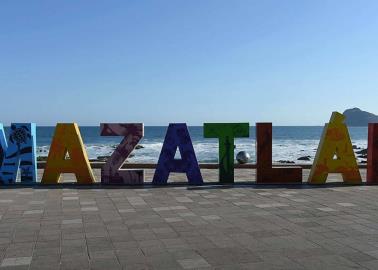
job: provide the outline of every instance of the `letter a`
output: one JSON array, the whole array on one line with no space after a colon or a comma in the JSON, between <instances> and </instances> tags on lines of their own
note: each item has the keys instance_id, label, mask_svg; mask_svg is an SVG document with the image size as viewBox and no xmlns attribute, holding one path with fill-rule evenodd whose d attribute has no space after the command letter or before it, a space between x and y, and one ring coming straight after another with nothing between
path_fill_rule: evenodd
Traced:
<instances>
[{"instance_id":1,"label":"letter a","mask_svg":"<svg viewBox=\"0 0 378 270\"><path fill-rule=\"evenodd\" d=\"M203 181L199 166L197 160L186 124L177 124L179 123L169 125L156 169L153 179L153 184L165 184L167 183L170 172L186 173L190 185L201 185ZM178 147L181 155L181 159L174 159Z\"/></svg>"},{"instance_id":2,"label":"letter a","mask_svg":"<svg viewBox=\"0 0 378 270\"><path fill-rule=\"evenodd\" d=\"M43 176L41 182L44 184L55 184L59 182L61 173L75 173L78 184L90 184L94 182L94 177L82 140L78 126L76 123L58 123L56 127L54 136L51 145ZM68 153L69 158L66 157Z\"/></svg>"},{"instance_id":3,"label":"letter a","mask_svg":"<svg viewBox=\"0 0 378 270\"><path fill-rule=\"evenodd\" d=\"M351 141L347 127L344 122L345 116L337 112L333 112L329 124L326 124L324 129L316 155L313 166L311 170L308 182L312 184L322 184L326 182L329 173L341 173L345 183L352 184L357 184L362 182L355 155L354 154Z\"/></svg>"}]
</instances>

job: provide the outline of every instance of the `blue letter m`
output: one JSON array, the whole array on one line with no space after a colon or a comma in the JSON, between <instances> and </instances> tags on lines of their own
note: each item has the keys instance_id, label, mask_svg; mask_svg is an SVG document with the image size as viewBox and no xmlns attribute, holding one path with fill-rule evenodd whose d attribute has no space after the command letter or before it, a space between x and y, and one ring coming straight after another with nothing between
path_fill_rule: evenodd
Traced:
<instances>
[{"instance_id":1,"label":"blue letter m","mask_svg":"<svg viewBox=\"0 0 378 270\"><path fill-rule=\"evenodd\" d=\"M0 184L8 184L15 183L16 181L18 169L20 169L21 179L21 183L32 183L36 182L37 174L36 149L36 123L17 123L11 125L7 143L3 125L0 123Z\"/></svg>"}]
</instances>

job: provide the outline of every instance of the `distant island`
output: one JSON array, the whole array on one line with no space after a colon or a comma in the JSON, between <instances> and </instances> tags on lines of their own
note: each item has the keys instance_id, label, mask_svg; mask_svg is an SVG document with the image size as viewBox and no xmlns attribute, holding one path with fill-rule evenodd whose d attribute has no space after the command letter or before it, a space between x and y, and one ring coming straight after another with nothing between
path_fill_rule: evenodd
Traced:
<instances>
[{"instance_id":1,"label":"distant island","mask_svg":"<svg viewBox=\"0 0 378 270\"><path fill-rule=\"evenodd\" d=\"M369 122L370 123L378 123L378 116L372 113L367 112L362 110L358 108L351 108L353 109L349 109L345 110L343 114L346 116L346 124L349 126L367 126Z\"/></svg>"}]
</instances>

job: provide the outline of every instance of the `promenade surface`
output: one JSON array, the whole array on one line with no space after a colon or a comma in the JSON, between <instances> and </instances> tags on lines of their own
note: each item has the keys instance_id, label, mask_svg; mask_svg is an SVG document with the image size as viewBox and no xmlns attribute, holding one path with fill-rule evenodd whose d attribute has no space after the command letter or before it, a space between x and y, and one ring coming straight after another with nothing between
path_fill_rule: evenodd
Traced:
<instances>
[{"instance_id":1,"label":"promenade surface","mask_svg":"<svg viewBox=\"0 0 378 270\"><path fill-rule=\"evenodd\" d=\"M183 186L132 188L119 187L101 188L56 186L48 187L25 187L0 189L0 269L194 269L378 269L378 186L354 186L328 185L324 187L300 186L247 186L235 185L234 187L218 186L189 187Z\"/></svg>"}]
</instances>

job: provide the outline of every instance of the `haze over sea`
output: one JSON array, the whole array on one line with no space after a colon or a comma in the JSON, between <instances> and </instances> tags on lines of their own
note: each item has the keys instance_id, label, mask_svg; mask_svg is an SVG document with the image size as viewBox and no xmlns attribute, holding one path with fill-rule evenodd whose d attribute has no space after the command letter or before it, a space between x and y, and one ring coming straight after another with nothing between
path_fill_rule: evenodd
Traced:
<instances>
[{"instance_id":1,"label":"haze over sea","mask_svg":"<svg viewBox=\"0 0 378 270\"><path fill-rule=\"evenodd\" d=\"M311 163L316 152L322 132L323 127L319 126L273 126L273 161L277 162L281 160L292 161L299 164L304 163ZM166 126L145 126L144 137L139 144L145 148L133 150L134 156L128 159L127 162L144 163L157 163L162 146L167 128ZM113 152L116 145L121 141L122 137L101 137L99 127L91 126L92 127L80 126L80 131L90 159L95 159L100 156L109 156ZM217 139L208 139L203 137L203 127L199 126L190 126L189 130L197 157L199 162L206 163L218 162L218 143ZM47 156L55 127L37 127L37 156ZM255 127L250 127L250 138L238 138L234 141L236 146L235 155L240 151L247 151L252 157L251 162L255 162ZM349 131L351 136L353 145L363 149L367 147L367 127L349 127ZM304 156L311 156L310 161L298 161L297 159ZM6 128L6 133L9 129L10 128Z\"/></svg>"}]
</instances>

